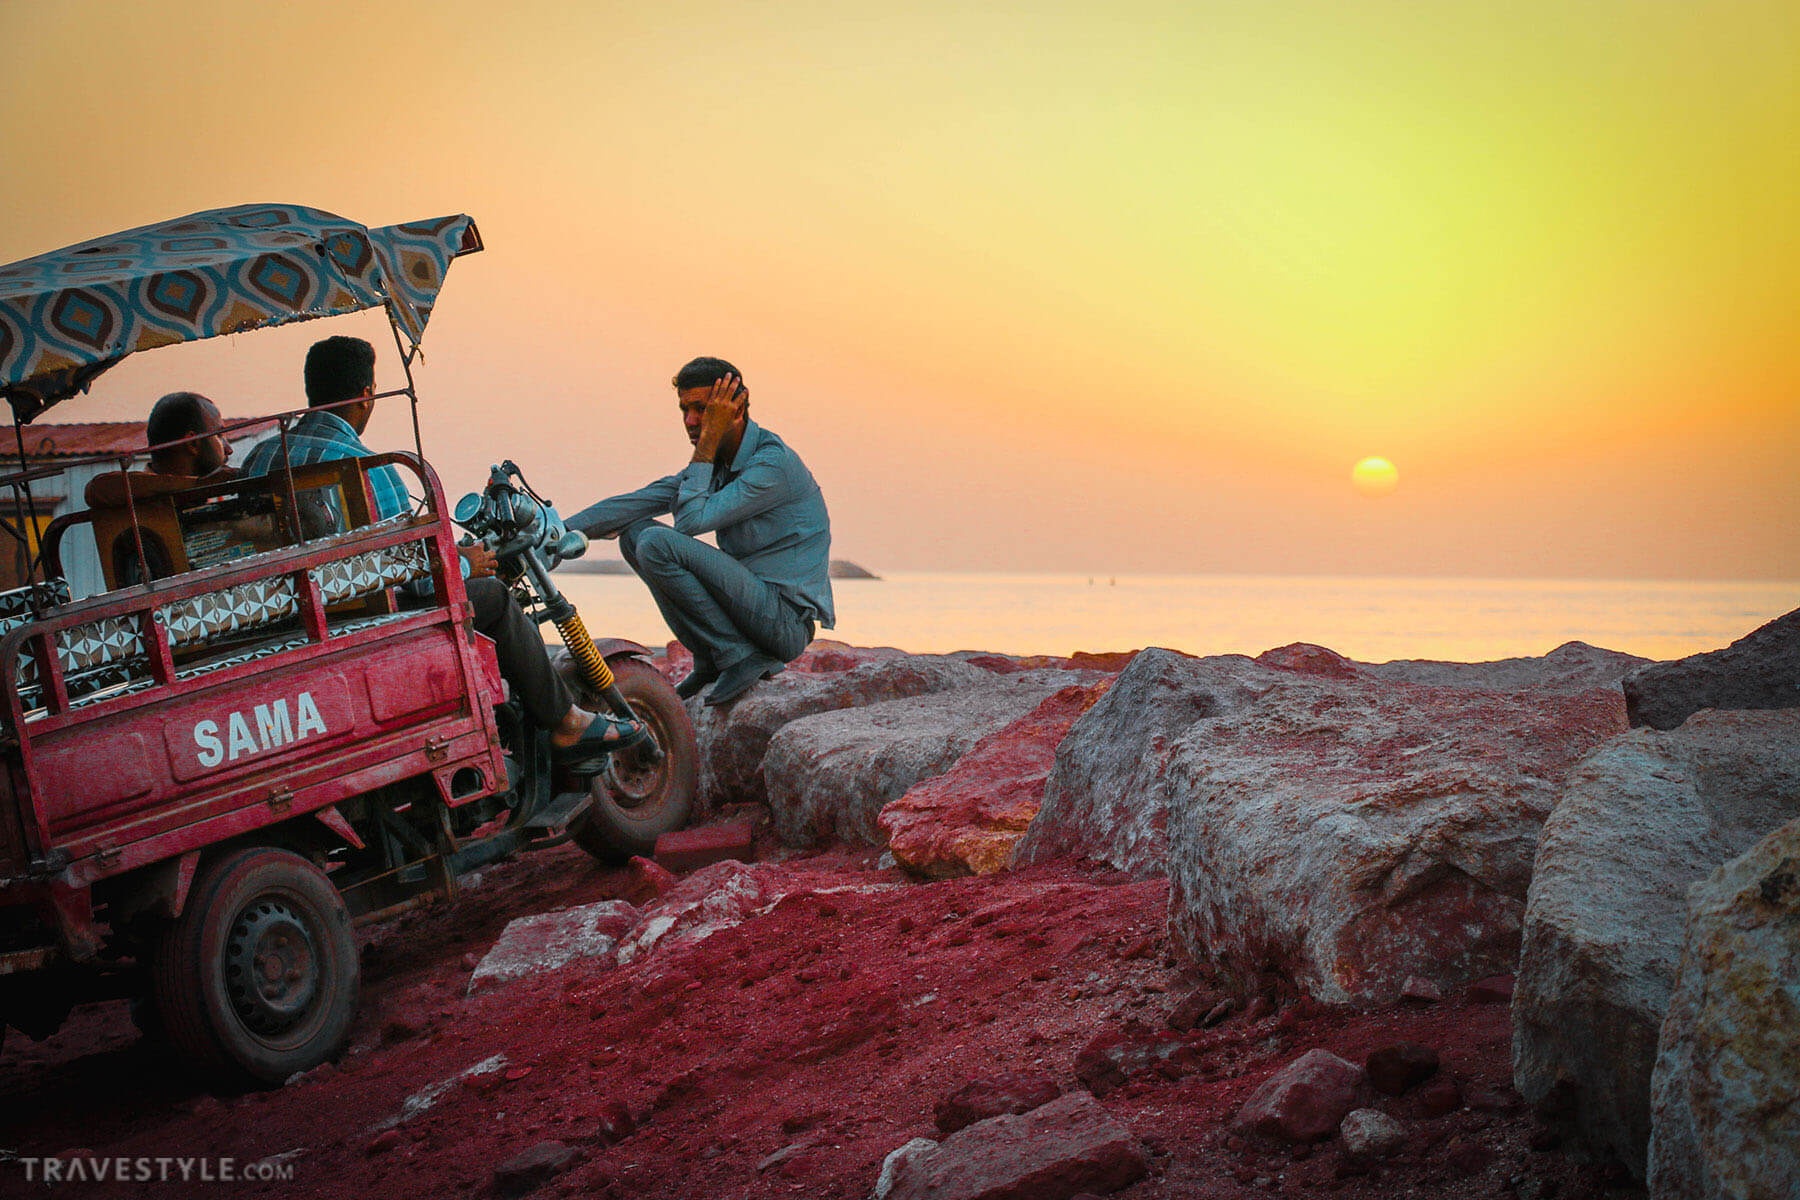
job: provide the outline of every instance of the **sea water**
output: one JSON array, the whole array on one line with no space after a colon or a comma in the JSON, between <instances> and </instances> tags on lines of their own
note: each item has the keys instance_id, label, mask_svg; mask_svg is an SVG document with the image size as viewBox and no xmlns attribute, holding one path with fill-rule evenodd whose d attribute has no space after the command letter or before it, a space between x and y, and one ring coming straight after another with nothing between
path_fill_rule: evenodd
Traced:
<instances>
[{"instance_id":1,"label":"sea water","mask_svg":"<svg viewBox=\"0 0 1800 1200\"><path fill-rule=\"evenodd\" d=\"M819 636L864 646L893 646L917 653L981 650L1024 655L1167 647L1198 655L1251 653L1298 641L1324 645L1361 662L1404 658L1474 661L1543 654L1571 639L1659 660L1724 646L1778 615L1800 607L1800 582L1587 581L1229 576L1093 576L1010 574L892 573L879 580L834 580L838 627ZM643 586L634 576L558 574L556 578L596 636L624 637L657 647L671 636Z\"/></svg>"}]
</instances>

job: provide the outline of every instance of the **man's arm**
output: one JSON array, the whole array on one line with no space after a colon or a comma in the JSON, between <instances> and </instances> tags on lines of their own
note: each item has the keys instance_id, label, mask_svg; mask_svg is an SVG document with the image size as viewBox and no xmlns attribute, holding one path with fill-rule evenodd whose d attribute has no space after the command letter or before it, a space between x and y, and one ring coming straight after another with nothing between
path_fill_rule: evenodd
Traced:
<instances>
[{"instance_id":1,"label":"man's arm","mask_svg":"<svg viewBox=\"0 0 1800 1200\"><path fill-rule=\"evenodd\" d=\"M236 468L223 467L206 476L198 477L134 471L125 476L113 471L96 476L88 483L83 498L89 507L124 507L127 503L127 488L133 499L144 499L178 492L205 485L220 485L237 479L240 473Z\"/></svg>"},{"instance_id":2,"label":"man's arm","mask_svg":"<svg viewBox=\"0 0 1800 1200\"><path fill-rule=\"evenodd\" d=\"M201 481L190 477L166 475L146 472L131 472L128 476L112 471L97 476L90 480L84 491L84 500L88 507L123 507L127 505L127 490L131 498L142 500L183 490L194 486Z\"/></svg>"},{"instance_id":3,"label":"man's arm","mask_svg":"<svg viewBox=\"0 0 1800 1200\"><path fill-rule=\"evenodd\" d=\"M795 493L792 479L780 463L759 458L753 460L736 479L715 492L709 491L712 466L695 462L679 476L680 488L673 510L675 530L693 536L731 526L789 500Z\"/></svg>"},{"instance_id":4,"label":"man's arm","mask_svg":"<svg viewBox=\"0 0 1800 1200\"><path fill-rule=\"evenodd\" d=\"M634 521L668 514L673 510L681 476L672 475L653 482L638 490L605 499L587 507L565 521L566 527L579 530L593 538L612 538Z\"/></svg>"}]
</instances>

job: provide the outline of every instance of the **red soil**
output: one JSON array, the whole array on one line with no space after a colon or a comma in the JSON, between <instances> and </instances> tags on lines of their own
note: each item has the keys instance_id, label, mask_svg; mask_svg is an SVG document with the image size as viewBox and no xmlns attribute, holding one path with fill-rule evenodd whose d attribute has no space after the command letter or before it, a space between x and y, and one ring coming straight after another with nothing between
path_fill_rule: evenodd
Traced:
<instances>
[{"instance_id":1,"label":"red soil","mask_svg":"<svg viewBox=\"0 0 1800 1200\"><path fill-rule=\"evenodd\" d=\"M240 1165L292 1151L290 1181L205 1187L204 1194L344 1197L490 1195L495 1165L546 1139L577 1147L582 1160L533 1194L650 1197L866 1197L886 1154L912 1137L934 1136L933 1104L965 1083L1010 1069L1043 1069L1072 1091L1076 1054L1097 1036L1134 1028L1172 1039L1163 1018L1195 985L1167 953L1164 885L1051 867L925 885L873 867L873 853L791 859L773 867L791 893L771 911L696 944L666 947L612 971L592 960L466 998L469 972L510 918L624 894L631 882L566 846L498 867L456 903L415 913L366 933L364 997L352 1049L342 1062L276 1091L218 1100L196 1089L154 1045L138 1037L122 1004L88 1006L42 1045L10 1033L0 1064L0 1146L22 1157L85 1150L101 1156L231 1156ZM1510 1087L1507 1007L1455 998L1433 1005L1364 1013L1303 1003L1187 1035L1197 1052L1106 1093L1101 1103L1150 1147L1151 1175L1119 1195L1136 1200L1169 1197L1301 1196L1592 1197L1606 1190L1603 1176L1544 1148ZM1370 1050L1404 1040L1433 1046L1473 1107L1424 1119L1416 1096L1379 1103L1415 1130L1402 1156L1369 1168L1345 1161L1335 1139L1309 1149L1257 1147L1227 1134L1223 1124L1269 1073L1316 1045L1359 1062ZM501 1054L502 1068L447 1085L434 1105L396 1124L408 1098ZM0 1162L0 1195L31 1194L20 1162ZM50 1194L143 1196L145 1184L58 1188ZM638 1128L614 1142L621 1120L620 1104Z\"/></svg>"}]
</instances>

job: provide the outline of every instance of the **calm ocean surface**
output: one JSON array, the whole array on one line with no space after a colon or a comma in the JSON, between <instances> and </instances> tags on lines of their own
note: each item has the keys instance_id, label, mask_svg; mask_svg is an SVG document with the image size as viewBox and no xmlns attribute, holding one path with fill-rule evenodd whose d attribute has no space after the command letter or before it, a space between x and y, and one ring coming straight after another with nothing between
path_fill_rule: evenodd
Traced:
<instances>
[{"instance_id":1,"label":"calm ocean surface","mask_svg":"<svg viewBox=\"0 0 1800 1200\"><path fill-rule=\"evenodd\" d=\"M1718 583L1202 576L1086 576L893 573L878 581L834 580L839 625L825 636L857 645L887 645L922 653L974 649L1016 654L1057 654L1163 646L1196 654L1251 653L1296 641L1319 643L1362 662L1414 658L1472 661L1542 654L1571 639L1660 660L1718 648L1800 604L1800 583ZM596 636L624 636L656 647L671 637L644 589L634 577L558 574L556 578Z\"/></svg>"}]
</instances>

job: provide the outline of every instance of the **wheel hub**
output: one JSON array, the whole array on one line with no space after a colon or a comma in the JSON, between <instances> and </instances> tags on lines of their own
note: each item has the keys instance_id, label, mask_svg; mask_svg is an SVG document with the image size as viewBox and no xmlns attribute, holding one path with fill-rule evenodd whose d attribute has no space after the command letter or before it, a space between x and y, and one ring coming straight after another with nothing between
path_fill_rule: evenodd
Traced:
<instances>
[{"instance_id":1,"label":"wheel hub","mask_svg":"<svg viewBox=\"0 0 1800 1200\"><path fill-rule=\"evenodd\" d=\"M668 755L661 748L665 736L652 715L640 709L636 710L638 718L644 721L650 737L638 746L623 750L609 756L602 778L611 799L620 807L628 809L635 808L660 792Z\"/></svg>"},{"instance_id":2,"label":"wheel hub","mask_svg":"<svg viewBox=\"0 0 1800 1200\"><path fill-rule=\"evenodd\" d=\"M304 921L282 900L265 897L244 908L233 924L224 959L225 983L233 1008L249 1028L264 1034L278 1033L296 1024L304 1015L319 990L319 961L313 941Z\"/></svg>"}]
</instances>

